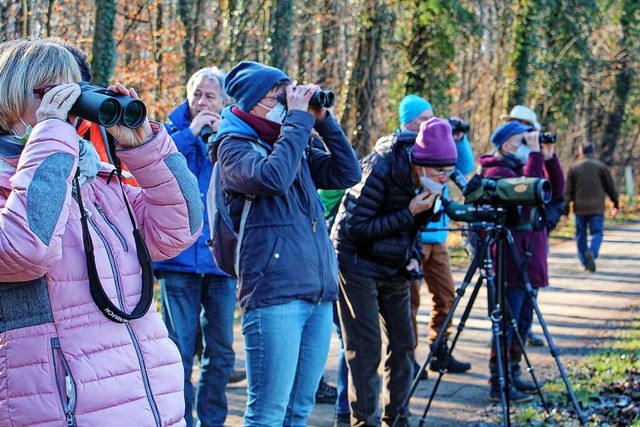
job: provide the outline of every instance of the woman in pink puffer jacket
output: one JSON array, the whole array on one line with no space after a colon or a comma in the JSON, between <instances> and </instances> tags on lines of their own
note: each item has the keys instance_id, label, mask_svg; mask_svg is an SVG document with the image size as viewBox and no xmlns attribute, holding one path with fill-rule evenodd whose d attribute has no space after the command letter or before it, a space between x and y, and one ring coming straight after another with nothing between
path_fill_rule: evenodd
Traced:
<instances>
[{"instance_id":1,"label":"woman in pink puffer jacket","mask_svg":"<svg viewBox=\"0 0 640 427\"><path fill-rule=\"evenodd\" d=\"M127 211L124 192L137 226L154 261L174 257L196 240L202 225L202 207L196 181L162 125L146 121L136 130L118 126L107 129L117 142L118 156L125 162L141 187L120 186L117 178L109 179L113 168L100 163L90 143L78 139L69 111L80 94L80 71L67 49L50 42L20 40L0 44L0 426L184 426L183 370L178 352L154 306L134 320L122 322L103 314L91 294L89 281L98 281L111 304L120 312L131 314L150 283L143 278L138 252L144 252L133 236L134 227ZM84 244L91 238L98 279L88 273ZM109 89L137 98L136 92L119 84ZM89 236L83 234L79 204L83 204Z\"/></svg>"}]
</instances>

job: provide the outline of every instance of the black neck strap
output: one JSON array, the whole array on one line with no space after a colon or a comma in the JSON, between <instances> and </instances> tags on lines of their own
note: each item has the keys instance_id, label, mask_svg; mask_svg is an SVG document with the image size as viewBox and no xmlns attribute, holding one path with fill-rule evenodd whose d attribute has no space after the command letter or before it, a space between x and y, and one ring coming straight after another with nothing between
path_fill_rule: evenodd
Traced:
<instances>
[{"instance_id":1,"label":"black neck strap","mask_svg":"<svg viewBox=\"0 0 640 427\"><path fill-rule=\"evenodd\" d=\"M96 265L93 244L89 229L88 222L81 196L81 191L79 181L79 169L74 179L78 205L80 209L83 241L86 259L91 296L99 309L108 319L118 323L125 323L131 320L140 318L145 315L151 304L153 297L153 272L150 254L142 236L136 225L133 214L124 190L119 171L117 172L126 207L133 227L133 234L135 242L138 260L142 271L142 283L141 296L139 302L130 314L121 310L112 303L105 291L101 283Z\"/></svg>"}]
</instances>

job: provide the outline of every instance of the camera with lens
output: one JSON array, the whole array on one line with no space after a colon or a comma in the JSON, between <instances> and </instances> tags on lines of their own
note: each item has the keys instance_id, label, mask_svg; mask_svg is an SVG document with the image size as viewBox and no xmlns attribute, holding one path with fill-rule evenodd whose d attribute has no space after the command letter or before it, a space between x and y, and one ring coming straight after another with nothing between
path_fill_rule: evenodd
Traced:
<instances>
[{"instance_id":1,"label":"camera with lens","mask_svg":"<svg viewBox=\"0 0 640 427\"><path fill-rule=\"evenodd\" d=\"M556 142L556 134L551 132L540 132L539 135L539 143L542 144L555 144Z\"/></svg>"},{"instance_id":2,"label":"camera with lens","mask_svg":"<svg viewBox=\"0 0 640 427\"><path fill-rule=\"evenodd\" d=\"M448 119L448 120L451 126L453 135L454 134L458 132L467 133L468 133L470 129L470 125L466 122L461 120L455 119L450 119L452 118Z\"/></svg>"},{"instance_id":3,"label":"camera with lens","mask_svg":"<svg viewBox=\"0 0 640 427\"><path fill-rule=\"evenodd\" d=\"M333 106L335 102L335 96L332 91L320 90L316 90L312 96L309 102L309 106L314 107L320 107L329 108ZM277 97L277 101L286 106L287 102L286 93L282 93Z\"/></svg>"},{"instance_id":4,"label":"camera with lens","mask_svg":"<svg viewBox=\"0 0 640 427\"><path fill-rule=\"evenodd\" d=\"M146 107L141 100L125 95L111 91L105 88L85 82L78 83L82 92L70 110L70 114L80 117L108 128L120 124L128 128L136 129L141 126L146 118Z\"/></svg>"}]
</instances>

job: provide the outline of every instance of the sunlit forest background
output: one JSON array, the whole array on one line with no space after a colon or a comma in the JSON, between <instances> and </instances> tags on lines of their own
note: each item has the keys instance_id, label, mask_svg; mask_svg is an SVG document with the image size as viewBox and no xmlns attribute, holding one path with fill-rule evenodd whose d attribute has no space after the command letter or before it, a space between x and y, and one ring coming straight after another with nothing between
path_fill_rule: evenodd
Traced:
<instances>
[{"instance_id":1,"label":"sunlit forest background","mask_svg":"<svg viewBox=\"0 0 640 427\"><path fill-rule=\"evenodd\" d=\"M470 137L476 156L490 150L489 134L500 122L500 116L516 104L526 104L536 111L545 130L558 133L557 151L566 167L573 161L580 143L595 142L601 159L612 166L620 184L624 165L638 171L640 155L640 92L638 82L640 43L640 0L174 0L4 0L0 2L0 34L3 39L56 36L79 45L90 57L95 83L105 85L116 79L137 89L153 117L160 121L185 97L185 84L191 73L204 66L216 66L227 71L241 60L256 60L284 69L297 82L317 82L337 94L336 113L360 155L367 153L377 138L397 128L397 104L406 93L417 93L430 100L438 116L458 115L471 123Z\"/></svg>"}]
</instances>

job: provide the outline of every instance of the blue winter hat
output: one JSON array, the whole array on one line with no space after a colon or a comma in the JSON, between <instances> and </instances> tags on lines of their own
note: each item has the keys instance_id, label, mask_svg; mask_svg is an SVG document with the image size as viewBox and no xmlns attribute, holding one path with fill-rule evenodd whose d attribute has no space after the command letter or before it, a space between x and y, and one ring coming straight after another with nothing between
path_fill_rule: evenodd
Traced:
<instances>
[{"instance_id":1,"label":"blue winter hat","mask_svg":"<svg viewBox=\"0 0 640 427\"><path fill-rule=\"evenodd\" d=\"M238 64L227 74L224 84L224 89L227 94L235 99L235 103L243 112L248 112L275 86L280 83L285 82L289 83L290 79L284 72L276 68L259 63L250 61L243 61Z\"/></svg>"},{"instance_id":2,"label":"blue winter hat","mask_svg":"<svg viewBox=\"0 0 640 427\"><path fill-rule=\"evenodd\" d=\"M404 97L399 104L399 118L401 126L409 123L425 111L432 108L431 104L423 98L415 94L411 94Z\"/></svg>"},{"instance_id":3,"label":"blue winter hat","mask_svg":"<svg viewBox=\"0 0 640 427\"><path fill-rule=\"evenodd\" d=\"M503 124L495 130L490 139L492 143L496 149L500 149L503 144L512 136L518 134L533 131L535 127L527 125L514 121L510 121Z\"/></svg>"}]
</instances>

